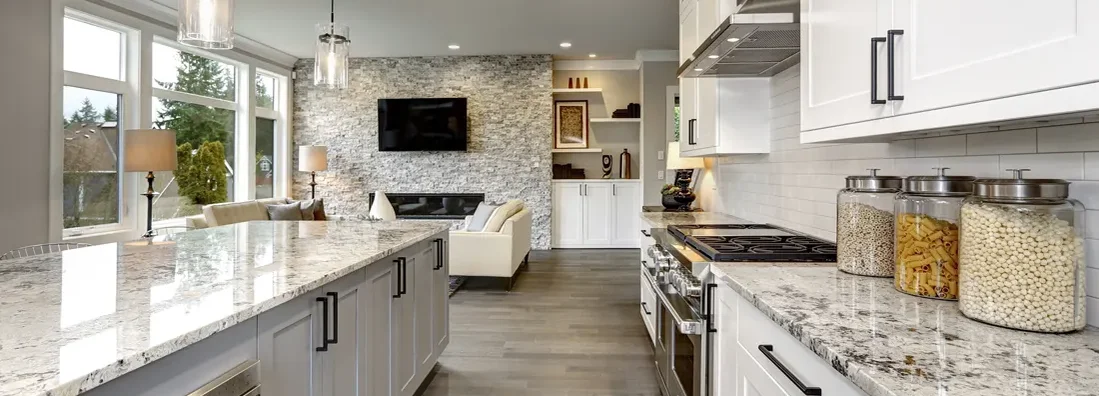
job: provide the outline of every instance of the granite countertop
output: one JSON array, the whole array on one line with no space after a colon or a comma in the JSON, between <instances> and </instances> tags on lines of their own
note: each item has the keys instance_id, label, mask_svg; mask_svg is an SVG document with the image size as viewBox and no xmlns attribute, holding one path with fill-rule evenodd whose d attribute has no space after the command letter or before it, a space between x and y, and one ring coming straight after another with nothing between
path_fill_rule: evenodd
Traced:
<instances>
[{"instance_id":1,"label":"granite countertop","mask_svg":"<svg viewBox=\"0 0 1099 396\"><path fill-rule=\"evenodd\" d=\"M1099 395L1099 330L1089 327L1079 332L1060 335L1016 331L984 324L965 318L955 303L910 296L893 290L892 279L862 277L842 273L831 264L718 263L712 267L715 275L871 396L1048 395Z\"/></svg>"},{"instance_id":2,"label":"granite countertop","mask_svg":"<svg viewBox=\"0 0 1099 396\"><path fill-rule=\"evenodd\" d=\"M118 377L317 288L450 228L446 222L284 222L261 221L224 226L172 235L167 242L112 243L41 256L0 262L0 396L29 395L72 396Z\"/></svg>"},{"instance_id":3,"label":"granite countertop","mask_svg":"<svg viewBox=\"0 0 1099 396\"><path fill-rule=\"evenodd\" d=\"M690 224L721 224L744 223L754 223L749 221L725 214L716 212L641 212L639 216L653 228L665 228L669 225Z\"/></svg>"}]
</instances>

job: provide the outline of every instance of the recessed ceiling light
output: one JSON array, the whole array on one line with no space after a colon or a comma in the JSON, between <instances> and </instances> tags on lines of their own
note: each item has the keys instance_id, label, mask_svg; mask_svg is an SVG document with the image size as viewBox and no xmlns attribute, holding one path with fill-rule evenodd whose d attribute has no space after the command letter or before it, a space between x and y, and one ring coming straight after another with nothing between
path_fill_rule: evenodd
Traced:
<instances>
[{"instance_id":1,"label":"recessed ceiling light","mask_svg":"<svg viewBox=\"0 0 1099 396\"><path fill-rule=\"evenodd\" d=\"M596 58L598 54L592 53L588 55L590 59L591 58Z\"/></svg>"},{"instance_id":2,"label":"recessed ceiling light","mask_svg":"<svg viewBox=\"0 0 1099 396\"><path fill-rule=\"evenodd\" d=\"M700 68L696 68L692 70L695 70L693 71L700 72L704 70L705 69Z\"/></svg>"},{"instance_id":3,"label":"recessed ceiling light","mask_svg":"<svg viewBox=\"0 0 1099 396\"><path fill-rule=\"evenodd\" d=\"M456 44L452 44L448 45L448 48L452 50L456 50L460 49L460 46Z\"/></svg>"},{"instance_id":4,"label":"recessed ceiling light","mask_svg":"<svg viewBox=\"0 0 1099 396\"><path fill-rule=\"evenodd\" d=\"M708 58L711 59L716 59L720 57L717 55L709 55Z\"/></svg>"},{"instance_id":5,"label":"recessed ceiling light","mask_svg":"<svg viewBox=\"0 0 1099 396\"><path fill-rule=\"evenodd\" d=\"M562 42L561 44L560 42L560 47L563 48L569 48L573 45L569 42Z\"/></svg>"},{"instance_id":6,"label":"recessed ceiling light","mask_svg":"<svg viewBox=\"0 0 1099 396\"><path fill-rule=\"evenodd\" d=\"M732 38L727 39L728 42L736 42L740 40L739 38L734 37Z\"/></svg>"}]
</instances>

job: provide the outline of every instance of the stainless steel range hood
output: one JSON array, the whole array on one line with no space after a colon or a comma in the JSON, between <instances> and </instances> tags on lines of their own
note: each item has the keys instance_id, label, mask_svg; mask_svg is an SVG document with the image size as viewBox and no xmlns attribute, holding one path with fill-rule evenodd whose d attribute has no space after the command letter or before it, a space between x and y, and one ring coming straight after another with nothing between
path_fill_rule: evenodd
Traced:
<instances>
[{"instance_id":1,"label":"stainless steel range hood","mask_svg":"<svg viewBox=\"0 0 1099 396\"><path fill-rule=\"evenodd\" d=\"M798 0L738 0L738 10L721 23L715 31L709 35L678 70L678 76L687 78L710 77L770 77L798 63L800 59L800 4Z\"/></svg>"}]
</instances>

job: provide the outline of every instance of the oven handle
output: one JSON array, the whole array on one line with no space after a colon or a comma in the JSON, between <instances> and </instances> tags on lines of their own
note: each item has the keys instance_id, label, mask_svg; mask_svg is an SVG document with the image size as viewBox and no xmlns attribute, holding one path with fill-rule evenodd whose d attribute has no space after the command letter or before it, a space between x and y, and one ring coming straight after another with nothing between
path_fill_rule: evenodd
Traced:
<instances>
[{"instance_id":1,"label":"oven handle","mask_svg":"<svg viewBox=\"0 0 1099 396\"><path fill-rule=\"evenodd\" d=\"M658 288L656 293L662 304L671 315L674 322L679 332L688 335L700 335L703 333L701 324L699 321L685 320L670 302L664 292Z\"/></svg>"}]
</instances>

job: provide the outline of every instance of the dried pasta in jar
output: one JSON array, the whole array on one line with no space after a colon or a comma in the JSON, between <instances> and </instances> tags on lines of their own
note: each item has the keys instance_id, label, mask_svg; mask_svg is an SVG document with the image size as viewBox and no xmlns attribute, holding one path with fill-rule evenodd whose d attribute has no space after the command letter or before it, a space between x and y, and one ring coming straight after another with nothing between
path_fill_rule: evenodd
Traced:
<instances>
[{"instance_id":1,"label":"dried pasta in jar","mask_svg":"<svg viewBox=\"0 0 1099 396\"><path fill-rule=\"evenodd\" d=\"M959 230L957 224L922 214L901 213L896 216L895 229L896 233L895 254L895 289L905 293L924 297L953 300L958 300L958 245Z\"/></svg>"}]
</instances>

